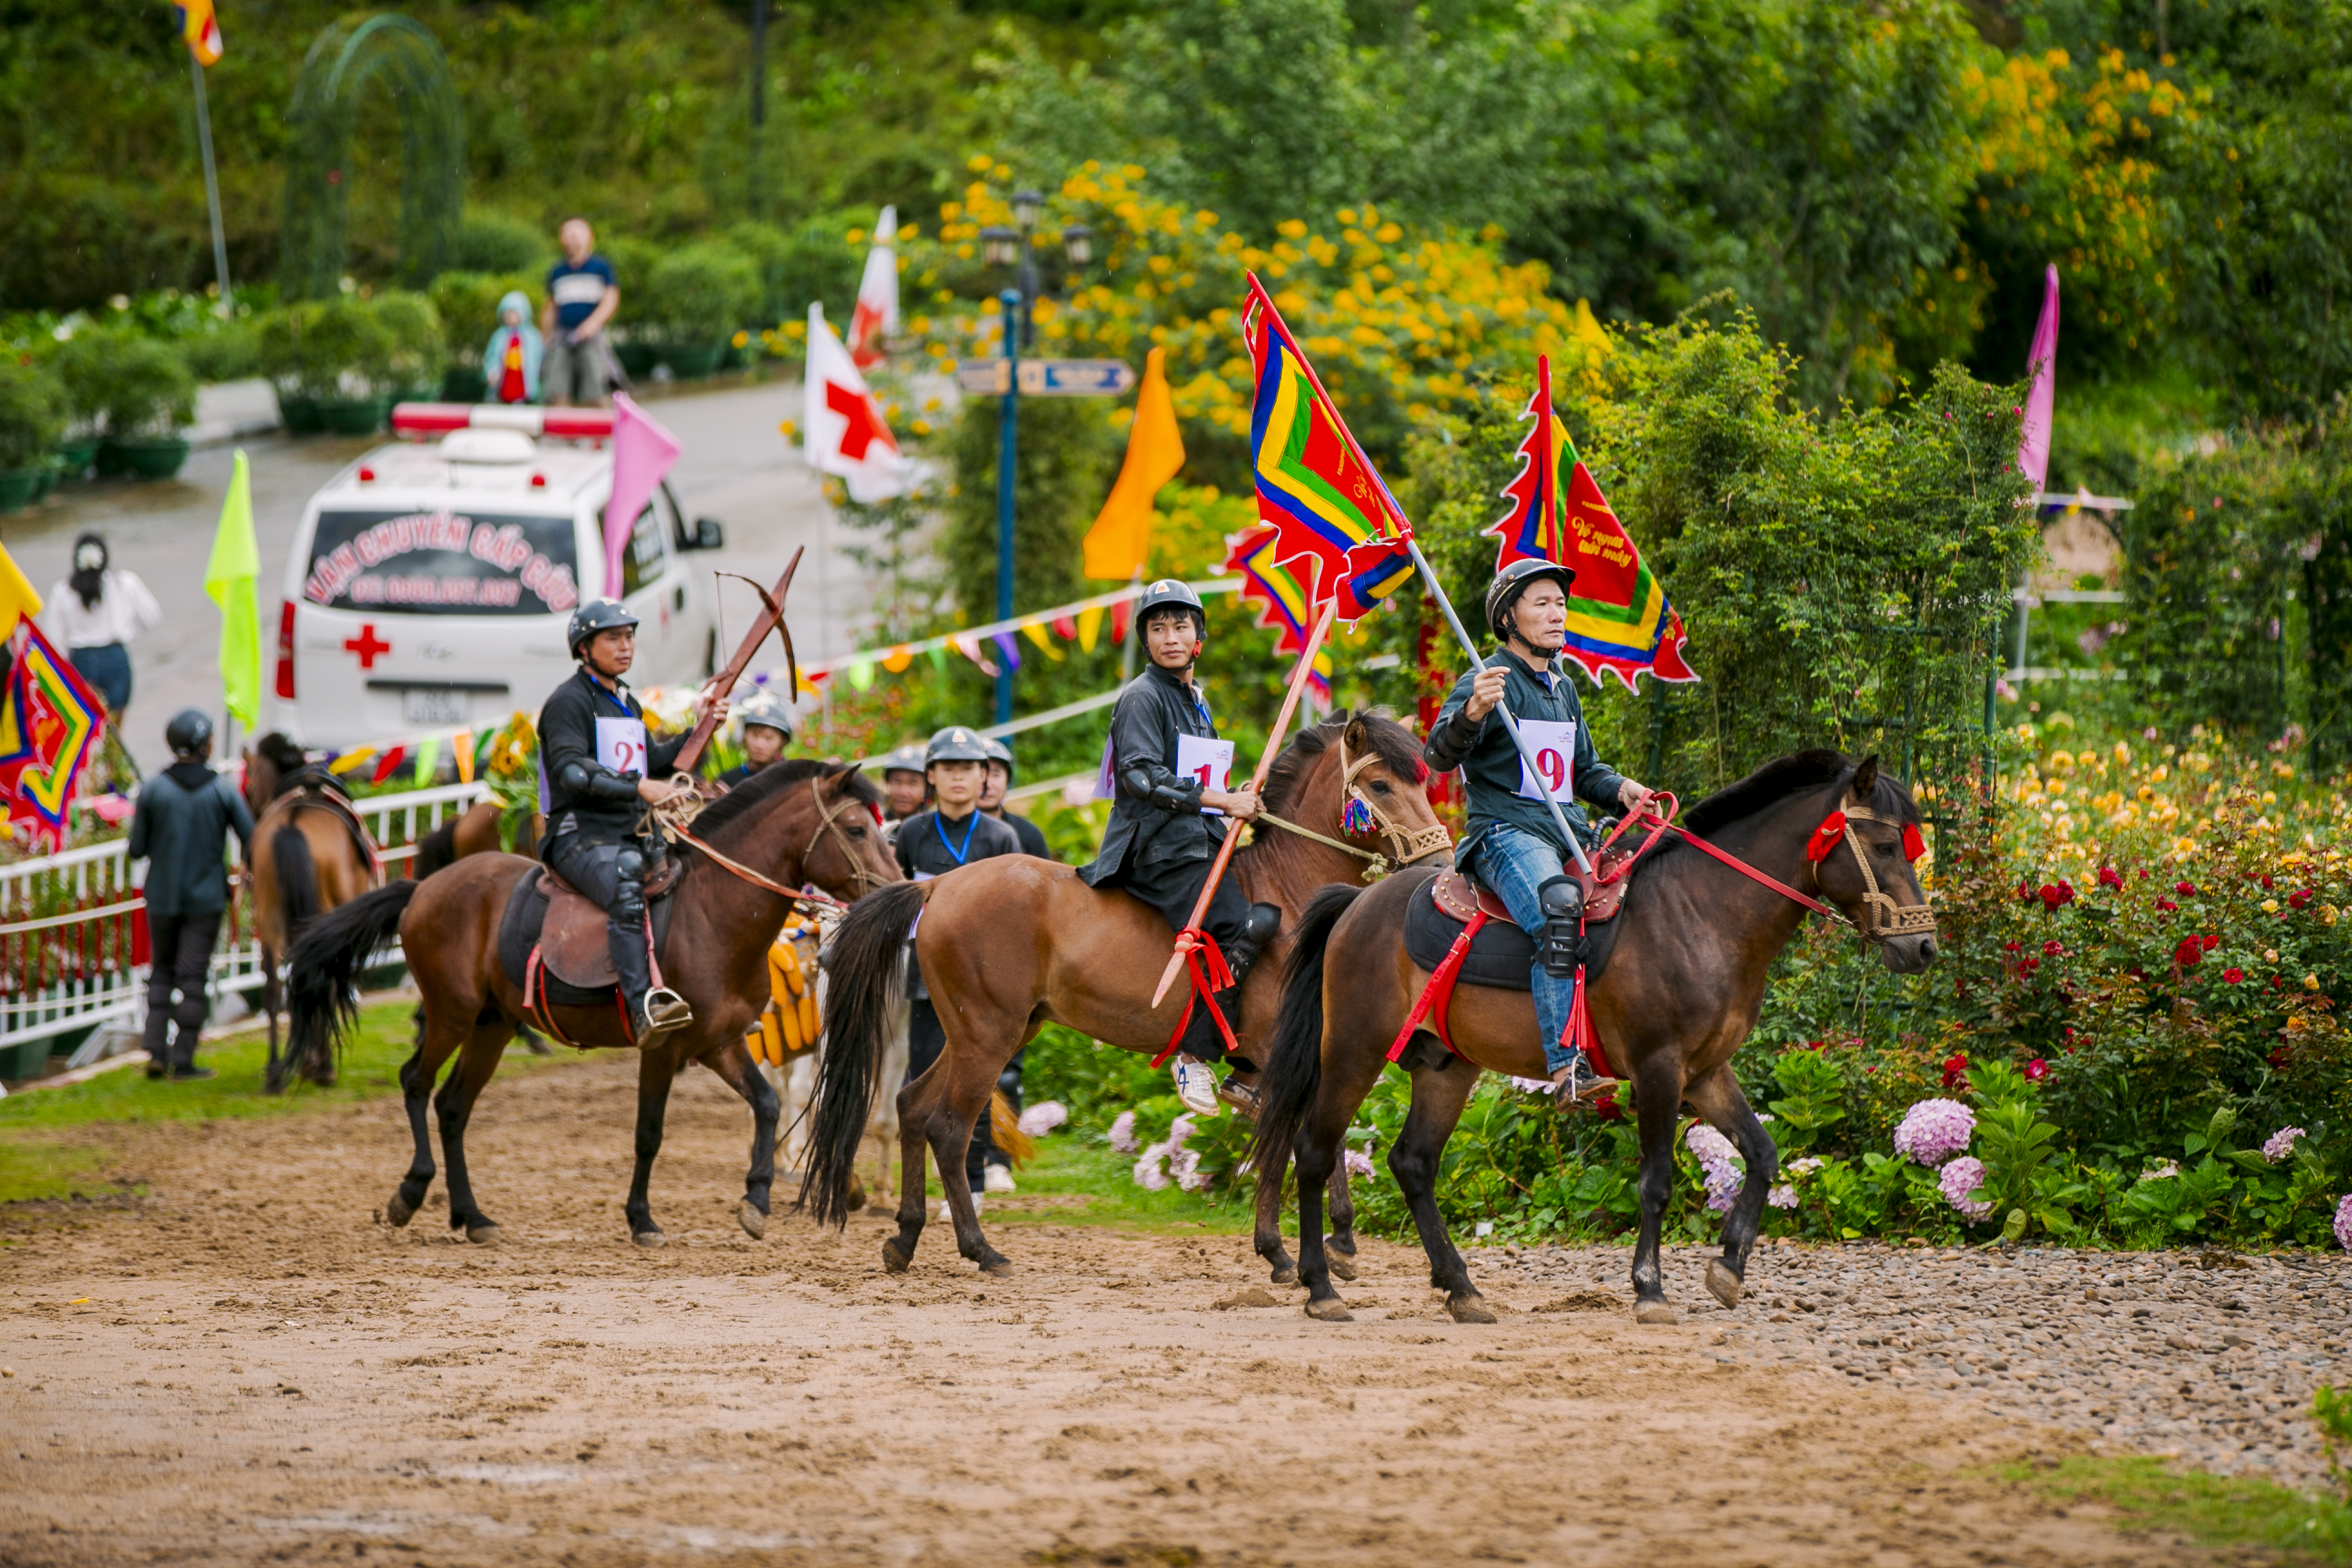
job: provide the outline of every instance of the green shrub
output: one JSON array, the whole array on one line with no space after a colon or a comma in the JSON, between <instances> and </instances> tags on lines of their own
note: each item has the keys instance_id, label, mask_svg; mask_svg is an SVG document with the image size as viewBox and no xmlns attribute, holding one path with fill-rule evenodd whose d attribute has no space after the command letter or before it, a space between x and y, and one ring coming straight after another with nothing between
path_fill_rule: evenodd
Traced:
<instances>
[{"instance_id":1,"label":"green shrub","mask_svg":"<svg viewBox=\"0 0 2352 1568\"><path fill-rule=\"evenodd\" d=\"M284 393L330 400L400 392L426 385L437 389L446 348L441 317L425 295L388 290L369 300L351 294L326 300L297 302L264 317L257 334L259 368Z\"/></svg>"},{"instance_id":2,"label":"green shrub","mask_svg":"<svg viewBox=\"0 0 2352 1568\"><path fill-rule=\"evenodd\" d=\"M655 260L635 297L623 290L640 337L680 343L707 344L721 342L751 319L760 300L760 276L751 259L724 242L706 241L677 247Z\"/></svg>"},{"instance_id":3,"label":"green shrub","mask_svg":"<svg viewBox=\"0 0 2352 1568\"><path fill-rule=\"evenodd\" d=\"M58 347L51 363L66 392L74 423L114 437L168 433L193 421L196 384L183 354L175 345L140 334L102 329L84 329Z\"/></svg>"},{"instance_id":4,"label":"green shrub","mask_svg":"<svg viewBox=\"0 0 2352 1568\"><path fill-rule=\"evenodd\" d=\"M67 402L64 389L48 369L11 355L0 355L0 470L30 468L44 460L67 426Z\"/></svg>"},{"instance_id":5,"label":"green shrub","mask_svg":"<svg viewBox=\"0 0 2352 1568\"><path fill-rule=\"evenodd\" d=\"M185 336L178 341L192 373L202 384L245 379L258 374L259 349L257 333L249 323L236 322Z\"/></svg>"},{"instance_id":6,"label":"green shrub","mask_svg":"<svg viewBox=\"0 0 2352 1568\"><path fill-rule=\"evenodd\" d=\"M497 305L509 291L521 291L530 301L534 325L541 292L537 275L521 272L453 271L441 274L426 290L441 322L443 361L449 365L478 366L486 342L498 325Z\"/></svg>"},{"instance_id":7,"label":"green shrub","mask_svg":"<svg viewBox=\"0 0 2352 1568\"><path fill-rule=\"evenodd\" d=\"M516 272L530 273L544 269L557 255L557 247L551 236L537 224L494 210L473 207L465 212L456 241L453 263L459 270L499 273Z\"/></svg>"},{"instance_id":8,"label":"green shrub","mask_svg":"<svg viewBox=\"0 0 2352 1568\"><path fill-rule=\"evenodd\" d=\"M823 301L829 318L845 325L864 268L862 247L850 246L845 236L854 220L845 216L814 219L793 229L772 224L744 222L727 229L726 238L753 262L761 289L755 310L760 324L770 325L803 319L811 301Z\"/></svg>"},{"instance_id":9,"label":"green shrub","mask_svg":"<svg viewBox=\"0 0 2352 1568\"><path fill-rule=\"evenodd\" d=\"M364 303L381 329L382 359L361 366L362 375L377 393L393 393L429 386L437 396L444 348L444 327L433 302L424 294L409 291L383 291Z\"/></svg>"}]
</instances>

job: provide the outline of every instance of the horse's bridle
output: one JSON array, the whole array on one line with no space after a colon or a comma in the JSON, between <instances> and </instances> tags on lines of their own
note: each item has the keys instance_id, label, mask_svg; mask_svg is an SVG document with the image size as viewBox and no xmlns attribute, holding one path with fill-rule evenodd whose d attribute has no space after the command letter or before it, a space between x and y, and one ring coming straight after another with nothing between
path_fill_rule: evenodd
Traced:
<instances>
[{"instance_id":1,"label":"horse's bridle","mask_svg":"<svg viewBox=\"0 0 2352 1568\"><path fill-rule=\"evenodd\" d=\"M801 858L804 870L821 836L829 836L845 860L857 884L856 897L861 897L872 888L887 885L885 880L864 867L856 855L847 836L838 824L837 817L842 810L861 805L854 797L845 803L828 808L822 798L819 777L812 776L809 781L811 799L819 819L802 852Z\"/></svg>"},{"instance_id":2,"label":"horse's bridle","mask_svg":"<svg viewBox=\"0 0 2352 1568\"><path fill-rule=\"evenodd\" d=\"M1360 804L1371 820L1375 830L1387 840L1396 863L1401 867L1453 847L1451 835L1442 824L1433 824L1425 829L1410 830L1394 821L1356 784L1358 774L1378 759L1372 752L1350 762L1344 731L1339 739L1339 756L1342 771L1342 831L1348 832L1349 803Z\"/></svg>"},{"instance_id":3,"label":"horse's bridle","mask_svg":"<svg viewBox=\"0 0 2352 1568\"><path fill-rule=\"evenodd\" d=\"M1849 847L1867 889L1862 899L1863 915L1853 922L1866 940L1878 942L1895 937L1935 934L1936 920L1932 906L1926 902L1914 906L1899 905L1881 889L1868 859L1850 823L1857 819L1902 828L1907 855L1916 860L1916 827L1863 808L1848 806L1826 818L1812 839L1825 853L1818 855L1809 852L1808 861L1816 888L1820 889L1819 864L1838 837Z\"/></svg>"}]
</instances>

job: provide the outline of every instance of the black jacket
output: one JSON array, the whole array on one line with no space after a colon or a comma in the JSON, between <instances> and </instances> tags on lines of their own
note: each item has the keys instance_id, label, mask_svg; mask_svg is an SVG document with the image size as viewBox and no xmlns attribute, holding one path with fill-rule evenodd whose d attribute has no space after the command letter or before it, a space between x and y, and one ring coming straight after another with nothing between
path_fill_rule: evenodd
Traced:
<instances>
[{"instance_id":1,"label":"black jacket","mask_svg":"<svg viewBox=\"0 0 2352 1568\"><path fill-rule=\"evenodd\" d=\"M1507 823L1550 842L1565 855L1567 848L1543 800L1519 795L1522 761L1498 709L1474 724L1465 711L1475 675L1472 671L1460 678L1431 727L1423 758L1434 772L1464 770L1467 798L1467 831L1455 848L1456 864L1467 864L1475 846L1496 822ZM1614 810L1623 776L1598 759L1573 682L1556 658L1541 679L1507 651L1499 656L1507 673L1505 704L1518 720L1572 723L1575 727L1572 758L1573 797L1559 792L1562 814L1588 847L1594 837L1578 799Z\"/></svg>"},{"instance_id":2,"label":"black jacket","mask_svg":"<svg viewBox=\"0 0 2352 1568\"><path fill-rule=\"evenodd\" d=\"M538 728L541 784L549 839L572 832L587 833L595 843L616 843L637 837L644 807L634 787L640 777L667 775L686 737L654 738L649 731L646 772L622 773L597 763L595 720L599 717L644 719L644 709L625 687L618 698L597 683L583 667L552 693L542 709Z\"/></svg>"},{"instance_id":3,"label":"black jacket","mask_svg":"<svg viewBox=\"0 0 2352 1568\"><path fill-rule=\"evenodd\" d=\"M1013 828L1020 841L1022 853L1037 858L1051 860L1057 858L1052 852L1041 829L1029 817L1007 810L997 820Z\"/></svg>"},{"instance_id":4,"label":"black jacket","mask_svg":"<svg viewBox=\"0 0 2352 1568\"><path fill-rule=\"evenodd\" d=\"M1097 858L1078 871L1090 887L1116 879L1127 866L1211 858L1225 835L1226 818L1201 813L1202 784L1175 772L1179 735L1217 739L1217 730L1197 687L1154 664L1127 684L1113 710L1109 758L1115 783L1115 804Z\"/></svg>"},{"instance_id":5,"label":"black jacket","mask_svg":"<svg viewBox=\"0 0 2352 1568\"><path fill-rule=\"evenodd\" d=\"M241 846L248 847L254 825L247 805L225 775L216 775L204 763L182 762L144 782L139 789L129 837L129 857L150 860L142 893L151 917L172 917L222 910L228 901L228 881L223 856L226 836L233 831Z\"/></svg>"},{"instance_id":6,"label":"black jacket","mask_svg":"<svg viewBox=\"0 0 2352 1568\"><path fill-rule=\"evenodd\" d=\"M960 865L1003 855L1018 855L1024 852L1018 837L1006 824L976 810L961 822L942 821L935 811L927 810L900 823L894 847L902 871L910 879L927 879L957 868Z\"/></svg>"}]
</instances>

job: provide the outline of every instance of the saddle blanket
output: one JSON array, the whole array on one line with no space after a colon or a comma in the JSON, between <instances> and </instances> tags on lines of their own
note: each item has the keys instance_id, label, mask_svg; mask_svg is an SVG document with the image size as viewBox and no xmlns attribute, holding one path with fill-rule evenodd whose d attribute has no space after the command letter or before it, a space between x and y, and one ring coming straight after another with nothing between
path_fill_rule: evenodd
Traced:
<instances>
[{"instance_id":1,"label":"saddle blanket","mask_svg":"<svg viewBox=\"0 0 2352 1568\"><path fill-rule=\"evenodd\" d=\"M1433 973L1444 960L1469 918L1472 892L1489 916L1473 939L1456 983L1526 992L1531 990L1531 967L1536 958L1535 942L1514 922L1495 896L1456 871L1444 871L1430 876L1428 888L1416 890L1409 899L1404 937L1408 954L1420 968ZM1610 919L1587 925L1583 940L1587 984L1598 980L1612 952L1619 921ZM1612 898L1609 909L1613 916L1618 906Z\"/></svg>"}]
</instances>

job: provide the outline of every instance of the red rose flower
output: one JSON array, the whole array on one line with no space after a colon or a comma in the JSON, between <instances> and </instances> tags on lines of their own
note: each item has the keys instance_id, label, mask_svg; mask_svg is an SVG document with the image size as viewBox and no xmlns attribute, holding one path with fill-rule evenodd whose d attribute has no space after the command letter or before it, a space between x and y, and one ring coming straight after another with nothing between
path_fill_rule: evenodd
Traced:
<instances>
[{"instance_id":1,"label":"red rose flower","mask_svg":"<svg viewBox=\"0 0 2352 1568\"><path fill-rule=\"evenodd\" d=\"M2231 984L2242 984L2245 977L2243 970L2233 966L2223 970L2221 976L2224 982Z\"/></svg>"},{"instance_id":2,"label":"red rose flower","mask_svg":"<svg viewBox=\"0 0 2352 1568\"><path fill-rule=\"evenodd\" d=\"M2193 968L2201 962L2202 949L2195 936L2183 938L2173 956L2175 963L2183 969Z\"/></svg>"},{"instance_id":3,"label":"red rose flower","mask_svg":"<svg viewBox=\"0 0 2352 1568\"><path fill-rule=\"evenodd\" d=\"M2179 909L2178 905L2170 900L2163 899L2158 899L2156 906L2159 911L2175 912Z\"/></svg>"},{"instance_id":4,"label":"red rose flower","mask_svg":"<svg viewBox=\"0 0 2352 1568\"><path fill-rule=\"evenodd\" d=\"M2022 942L2016 941L2011 941L2004 944L2004 951L2009 952L2015 953L2022 951Z\"/></svg>"},{"instance_id":5,"label":"red rose flower","mask_svg":"<svg viewBox=\"0 0 2352 1568\"><path fill-rule=\"evenodd\" d=\"M2028 956L2020 960L2017 966L2020 976L2029 976L2036 971L2041 963L2039 959Z\"/></svg>"},{"instance_id":6,"label":"red rose flower","mask_svg":"<svg viewBox=\"0 0 2352 1568\"><path fill-rule=\"evenodd\" d=\"M2148 879L2151 875L2150 871L2145 868L2137 868L2137 876L2141 879Z\"/></svg>"},{"instance_id":7,"label":"red rose flower","mask_svg":"<svg viewBox=\"0 0 2352 1568\"><path fill-rule=\"evenodd\" d=\"M2125 879L2110 866L2102 866L2098 873L2098 884L2104 887L2122 888Z\"/></svg>"},{"instance_id":8,"label":"red rose flower","mask_svg":"<svg viewBox=\"0 0 2352 1568\"><path fill-rule=\"evenodd\" d=\"M1966 1072L1969 1063L1966 1052L1958 1052L1941 1063L1943 1087L1951 1088L1964 1084Z\"/></svg>"},{"instance_id":9,"label":"red rose flower","mask_svg":"<svg viewBox=\"0 0 2352 1568\"><path fill-rule=\"evenodd\" d=\"M2221 939L2217 934L2208 933L2200 936L2199 940L2202 949L2209 952L2220 946Z\"/></svg>"},{"instance_id":10,"label":"red rose flower","mask_svg":"<svg viewBox=\"0 0 2352 1568\"><path fill-rule=\"evenodd\" d=\"M2268 874L2263 874L2260 879L2261 884L2265 890L2272 889L2273 886L2273 878Z\"/></svg>"},{"instance_id":11,"label":"red rose flower","mask_svg":"<svg viewBox=\"0 0 2352 1568\"><path fill-rule=\"evenodd\" d=\"M2023 1068L2023 1075L2029 1081L2039 1082L2049 1077L2050 1068L2045 1059L2038 1058L2028 1062Z\"/></svg>"},{"instance_id":12,"label":"red rose flower","mask_svg":"<svg viewBox=\"0 0 2352 1568\"><path fill-rule=\"evenodd\" d=\"M2063 879L2053 884L2045 884L2037 891L2046 911L2053 911L2065 904L2074 901L2076 896L2075 889L2067 882Z\"/></svg>"},{"instance_id":13,"label":"red rose flower","mask_svg":"<svg viewBox=\"0 0 2352 1568\"><path fill-rule=\"evenodd\" d=\"M2176 884L2174 890L2177 894L2185 897L2195 896L2197 890L2194 884L2186 879L2182 879Z\"/></svg>"},{"instance_id":14,"label":"red rose flower","mask_svg":"<svg viewBox=\"0 0 2352 1568\"><path fill-rule=\"evenodd\" d=\"M2314 896L2314 889L2306 888L2290 894L2286 901L2291 908L2299 910L2310 902Z\"/></svg>"},{"instance_id":15,"label":"red rose flower","mask_svg":"<svg viewBox=\"0 0 2352 1568\"><path fill-rule=\"evenodd\" d=\"M2032 902L2035 896L2035 890L2030 879L2021 879L2016 890L2016 897L2020 902Z\"/></svg>"},{"instance_id":16,"label":"red rose flower","mask_svg":"<svg viewBox=\"0 0 2352 1568\"><path fill-rule=\"evenodd\" d=\"M2045 956L2054 957L2062 955L2064 951L2062 942L2053 938L2042 944L2042 952Z\"/></svg>"}]
</instances>

